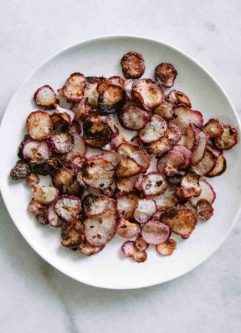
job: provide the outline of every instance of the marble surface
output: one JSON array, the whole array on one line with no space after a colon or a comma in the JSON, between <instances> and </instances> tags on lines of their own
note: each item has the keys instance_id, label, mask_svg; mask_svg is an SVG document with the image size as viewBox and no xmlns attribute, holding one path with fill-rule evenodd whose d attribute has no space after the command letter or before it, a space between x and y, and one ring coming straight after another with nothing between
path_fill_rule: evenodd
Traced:
<instances>
[{"instance_id":1,"label":"marble surface","mask_svg":"<svg viewBox=\"0 0 241 333\"><path fill-rule=\"evenodd\" d=\"M29 246L23 239L12 222L1 199L0 204L0 241L1 245L0 258L1 277L0 292L0 331L11 333L50 332L67 333L118 332L157 333L161 332L182 333L196 331L200 333L240 333L241 319L241 267L240 262L241 240L240 220L220 249L206 262L190 273L178 279L162 285L140 290L120 291L101 290L78 283L60 273L43 261ZM98 35L111 34L132 34L148 36L165 41L187 52L207 68L223 86L231 98L240 115L240 86L241 68L240 63L241 41L241 23L240 18L241 4L240 0L232 0L221 3L217 0L204 1L194 0L172 0L168 1L148 0L90 0L86 1L82 0L45 0L16 0L8 1L0 0L0 71L1 75L0 88L0 112L2 116L12 94L27 74L49 56L70 44Z\"/></svg>"}]
</instances>

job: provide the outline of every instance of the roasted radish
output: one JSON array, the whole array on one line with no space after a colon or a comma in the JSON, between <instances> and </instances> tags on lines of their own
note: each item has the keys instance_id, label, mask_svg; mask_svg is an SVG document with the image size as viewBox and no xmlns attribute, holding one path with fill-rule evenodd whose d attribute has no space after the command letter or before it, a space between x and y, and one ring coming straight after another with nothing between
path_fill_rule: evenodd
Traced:
<instances>
[{"instance_id":1,"label":"roasted radish","mask_svg":"<svg viewBox=\"0 0 241 333\"><path fill-rule=\"evenodd\" d=\"M135 79L139 78L144 74L145 68L144 60L141 54L136 52L128 52L122 57L121 61L121 65L124 76L129 79Z\"/></svg>"},{"instance_id":2,"label":"roasted radish","mask_svg":"<svg viewBox=\"0 0 241 333\"><path fill-rule=\"evenodd\" d=\"M131 258L135 261L139 263L142 262L146 261L147 257L147 254L145 250L141 251L137 250L137 249L135 246L135 245L134 241L126 241L122 246L121 248L122 252L126 258L127 257Z\"/></svg>"},{"instance_id":3,"label":"roasted radish","mask_svg":"<svg viewBox=\"0 0 241 333\"><path fill-rule=\"evenodd\" d=\"M118 114L118 118L122 126L127 129L132 130L139 130L145 127L150 118L150 116L148 112L134 105L128 105L130 106L123 107L121 111Z\"/></svg>"},{"instance_id":4,"label":"roasted radish","mask_svg":"<svg viewBox=\"0 0 241 333\"><path fill-rule=\"evenodd\" d=\"M143 225L141 232L142 237L144 241L148 244L153 245L157 245L164 242L170 237L171 231L170 227L156 219L151 219Z\"/></svg>"},{"instance_id":5,"label":"roasted radish","mask_svg":"<svg viewBox=\"0 0 241 333\"><path fill-rule=\"evenodd\" d=\"M26 124L27 131L30 136L33 140L41 141L47 138L51 135L52 126L52 122L50 117L48 113L43 111L34 111L36 112L31 112L27 119Z\"/></svg>"},{"instance_id":6,"label":"roasted radish","mask_svg":"<svg viewBox=\"0 0 241 333\"><path fill-rule=\"evenodd\" d=\"M131 238L135 237L140 233L141 229L139 224L135 222L131 222L123 218L120 218L118 222L116 231L119 236L126 238Z\"/></svg>"},{"instance_id":7,"label":"roasted radish","mask_svg":"<svg viewBox=\"0 0 241 333\"><path fill-rule=\"evenodd\" d=\"M58 100L54 91L53 88L48 85L41 86L43 87L38 88L34 94L34 100L36 104L37 105L43 108L48 109L54 108L54 106L58 101Z\"/></svg>"},{"instance_id":8,"label":"roasted radish","mask_svg":"<svg viewBox=\"0 0 241 333\"><path fill-rule=\"evenodd\" d=\"M161 255L162 256L168 256L172 255L174 251L176 248L176 241L172 239L167 239L166 241L162 243L157 245L156 247L157 253Z\"/></svg>"},{"instance_id":9,"label":"roasted radish","mask_svg":"<svg viewBox=\"0 0 241 333\"><path fill-rule=\"evenodd\" d=\"M84 92L84 89L86 82L84 75L80 73L72 73L65 83L63 87L57 91L64 96L69 102L77 102L81 100L83 96Z\"/></svg>"},{"instance_id":10,"label":"roasted radish","mask_svg":"<svg viewBox=\"0 0 241 333\"><path fill-rule=\"evenodd\" d=\"M156 206L155 201L151 199L139 199L138 202L137 206L134 212L134 219L138 222L142 224L143 224L149 220L155 213L157 209Z\"/></svg>"},{"instance_id":11,"label":"roasted radish","mask_svg":"<svg viewBox=\"0 0 241 333\"><path fill-rule=\"evenodd\" d=\"M135 81L134 81L132 89L132 96L136 102L143 106L147 111L149 111L155 108L159 105L161 104L163 97L163 92L161 86L149 79L140 79Z\"/></svg>"},{"instance_id":12,"label":"roasted radish","mask_svg":"<svg viewBox=\"0 0 241 333\"><path fill-rule=\"evenodd\" d=\"M175 79L177 75L177 71L173 65L168 63L162 63L156 67L155 70L155 80L161 85L167 88L169 88L173 86Z\"/></svg>"}]
</instances>

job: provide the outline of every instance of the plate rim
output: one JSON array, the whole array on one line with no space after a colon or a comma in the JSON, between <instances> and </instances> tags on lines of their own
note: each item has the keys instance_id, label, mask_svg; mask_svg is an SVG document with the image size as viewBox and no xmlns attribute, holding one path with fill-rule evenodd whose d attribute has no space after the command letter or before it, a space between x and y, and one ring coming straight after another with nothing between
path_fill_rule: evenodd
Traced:
<instances>
[{"instance_id":1,"label":"plate rim","mask_svg":"<svg viewBox=\"0 0 241 333\"><path fill-rule=\"evenodd\" d=\"M214 82L226 99L230 106L236 119L239 132L241 134L241 122L237 112L230 98L222 86L208 70L196 60L186 52L185 52L174 46L161 40L146 36L136 35L110 34L112 35L101 35L86 39L81 40L75 43L69 45L51 55L32 70L19 85L10 99L3 114L0 129L0 139L2 135L2 128L4 127L9 107L17 94L29 79L43 66L60 54L75 48L91 42L97 42L102 40L121 39L125 38L130 39L135 39L158 43L180 54L197 66ZM102 285L96 281L94 283L87 281L83 278L80 279L68 272L49 258L39 252L34 242L32 242L31 238L27 236L19 225L14 220L10 211L7 198L2 190L4 187L3 181L1 175L1 166L0 168L0 189L3 201L10 217L23 238L40 257L53 267L65 275L81 283L83 283L89 286L110 290L131 290L150 287L171 281L185 275L202 264L212 256L224 242L227 239L238 220L241 213L241 203L232 222L229 227L229 228L218 243L206 257L192 267L187 269L183 272L176 274L171 278L169 278L160 282L152 283L146 283L141 285L128 287L129 286L114 287L110 287Z\"/></svg>"}]
</instances>

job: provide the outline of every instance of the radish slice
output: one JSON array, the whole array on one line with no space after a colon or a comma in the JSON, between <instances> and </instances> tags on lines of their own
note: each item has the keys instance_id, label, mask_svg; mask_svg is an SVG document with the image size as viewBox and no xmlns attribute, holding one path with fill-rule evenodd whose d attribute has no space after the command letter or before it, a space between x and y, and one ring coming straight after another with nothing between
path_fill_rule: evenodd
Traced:
<instances>
[{"instance_id":1,"label":"radish slice","mask_svg":"<svg viewBox=\"0 0 241 333\"><path fill-rule=\"evenodd\" d=\"M147 244L153 245L157 245L164 242L170 237L171 231L170 227L167 225L155 219L151 219L143 225L141 232L141 235L144 240Z\"/></svg>"},{"instance_id":2,"label":"radish slice","mask_svg":"<svg viewBox=\"0 0 241 333\"><path fill-rule=\"evenodd\" d=\"M134 176L118 179L116 182L117 189L121 192L126 193L132 192L134 189L137 177L135 174Z\"/></svg>"},{"instance_id":3,"label":"radish slice","mask_svg":"<svg viewBox=\"0 0 241 333\"><path fill-rule=\"evenodd\" d=\"M102 158L98 158L100 159L90 160L88 161L84 171L83 181L89 186L94 187L92 188L106 189L111 186L114 180L114 169L112 164L106 161Z\"/></svg>"},{"instance_id":4,"label":"radish slice","mask_svg":"<svg viewBox=\"0 0 241 333\"><path fill-rule=\"evenodd\" d=\"M104 153L100 155L98 155L106 161L109 162L114 166L118 166L117 165L120 161L121 159L118 153L116 152L108 152Z\"/></svg>"},{"instance_id":5,"label":"radish slice","mask_svg":"<svg viewBox=\"0 0 241 333\"><path fill-rule=\"evenodd\" d=\"M61 190L62 193L66 192L66 187L70 185L74 182L74 174L68 170L63 168L59 168L54 174L52 178L52 183L53 181L54 186Z\"/></svg>"},{"instance_id":6,"label":"radish slice","mask_svg":"<svg viewBox=\"0 0 241 333\"><path fill-rule=\"evenodd\" d=\"M98 106L98 100L99 94L97 90L97 86L100 81L101 83L101 78L96 77L92 77L90 78L86 77L86 83L84 89L84 96L87 101L88 105L95 108Z\"/></svg>"},{"instance_id":7,"label":"radish slice","mask_svg":"<svg viewBox=\"0 0 241 333\"><path fill-rule=\"evenodd\" d=\"M57 153L59 154L63 154L67 153L71 151L73 147L73 140L71 136L67 133L63 133L58 133L51 136L49 140L49 144L52 149Z\"/></svg>"},{"instance_id":8,"label":"radish slice","mask_svg":"<svg viewBox=\"0 0 241 333\"><path fill-rule=\"evenodd\" d=\"M100 215L93 217L88 218L83 222L84 226L84 232L87 242L93 246L102 246L106 244L109 240L111 240L115 233L116 229L116 218L113 212L107 211L106 212Z\"/></svg>"},{"instance_id":9,"label":"radish slice","mask_svg":"<svg viewBox=\"0 0 241 333\"><path fill-rule=\"evenodd\" d=\"M227 163L225 157L221 153L217 158L215 164L215 165L211 171L210 171L205 175L208 177L215 177L220 175L224 173L227 167Z\"/></svg>"},{"instance_id":10,"label":"radish slice","mask_svg":"<svg viewBox=\"0 0 241 333\"><path fill-rule=\"evenodd\" d=\"M204 155L207 143L207 138L206 134L202 131L200 130L196 130L194 147L193 147L192 151L192 155L191 162L193 166L198 164L202 159Z\"/></svg>"},{"instance_id":11,"label":"radish slice","mask_svg":"<svg viewBox=\"0 0 241 333\"><path fill-rule=\"evenodd\" d=\"M134 81L135 80L129 79L125 81L124 88L127 98L131 100L132 98L132 88Z\"/></svg>"},{"instance_id":12,"label":"radish slice","mask_svg":"<svg viewBox=\"0 0 241 333\"><path fill-rule=\"evenodd\" d=\"M223 133L220 137L214 139L214 144L216 148L225 150L228 149L232 148L238 141L238 134L237 129L232 127L229 125L223 125L224 132Z\"/></svg>"},{"instance_id":13,"label":"radish slice","mask_svg":"<svg viewBox=\"0 0 241 333\"><path fill-rule=\"evenodd\" d=\"M191 168L192 171L196 174L200 176L203 176L209 173L214 167L216 163L216 159L217 160L212 153L207 150L206 150L203 156L203 157L199 163Z\"/></svg>"},{"instance_id":14,"label":"radish slice","mask_svg":"<svg viewBox=\"0 0 241 333\"><path fill-rule=\"evenodd\" d=\"M173 90L168 94L167 98L170 102L174 103L175 106L177 106L181 105L185 106L189 108L191 108L191 102L186 94L180 91L174 90Z\"/></svg>"},{"instance_id":15,"label":"radish slice","mask_svg":"<svg viewBox=\"0 0 241 333\"><path fill-rule=\"evenodd\" d=\"M142 141L147 143L154 142L158 140L162 137L163 137L165 133L167 128L167 124L165 120L159 116L157 115L153 115L151 118L150 122L148 122L144 128L139 131L139 135Z\"/></svg>"},{"instance_id":16,"label":"radish slice","mask_svg":"<svg viewBox=\"0 0 241 333\"><path fill-rule=\"evenodd\" d=\"M67 195L63 195L60 199L59 198L55 204L55 210L58 216L64 220L69 222L74 221L79 218L79 217L81 210L81 202L79 198L74 196Z\"/></svg>"},{"instance_id":17,"label":"radish slice","mask_svg":"<svg viewBox=\"0 0 241 333\"><path fill-rule=\"evenodd\" d=\"M132 176L137 174L141 172L142 169L133 159L129 158L123 158L117 166L116 169L116 176L120 178L123 178Z\"/></svg>"},{"instance_id":18,"label":"radish slice","mask_svg":"<svg viewBox=\"0 0 241 333\"><path fill-rule=\"evenodd\" d=\"M58 101L58 100L54 91L52 87L48 85L41 86L43 87L38 88L34 94L34 100L37 105L42 107L46 109L50 109L55 107L54 106Z\"/></svg>"},{"instance_id":19,"label":"radish slice","mask_svg":"<svg viewBox=\"0 0 241 333\"><path fill-rule=\"evenodd\" d=\"M27 119L26 123L27 131L31 138L38 141L43 140L49 137L51 133L52 127L52 122L50 117L48 113L43 111L34 111L36 112L31 112Z\"/></svg>"},{"instance_id":20,"label":"radish slice","mask_svg":"<svg viewBox=\"0 0 241 333\"><path fill-rule=\"evenodd\" d=\"M31 169L29 165L25 162L21 160L20 160L18 161L17 161L16 165L12 168L10 172L10 176L12 180L27 179L27 178L30 174L31 173Z\"/></svg>"},{"instance_id":21,"label":"radish slice","mask_svg":"<svg viewBox=\"0 0 241 333\"><path fill-rule=\"evenodd\" d=\"M44 216L44 218L47 214L47 208L46 206L41 204L37 201L32 199L28 205L28 211L36 217L39 216ZM46 223L42 223L45 224L49 223L48 222L47 220Z\"/></svg>"},{"instance_id":22,"label":"radish slice","mask_svg":"<svg viewBox=\"0 0 241 333\"><path fill-rule=\"evenodd\" d=\"M60 116L63 120L70 124L75 120L75 112L72 110L60 107L57 103L55 106L55 110L56 114Z\"/></svg>"},{"instance_id":23,"label":"radish slice","mask_svg":"<svg viewBox=\"0 0 241 333\"><path fill-rule=\"evenodd\" d=\"M32 193L32 198L39 203L45 205L47 205L51 203L56 200L57 197L59 192L55 187L47 186L43 186L37 185L33 188Z\"/></svg>"},{"instance_id":24,"label":"radish slice","mask_svg":"<svg viewBox=\"0 0 241 333\"><path fill-rule=\"evenodd\" d=\"M223 134L224 130L222 123L217 119L210 119L204 126L204 128L203 128L205 132L209 138L217 138L221 136Z\"/></svg>"},{"instance_id":25,"label":"radish slice","mask_svg":"<svg viewBox=\"0 0 241 333\"><path fill-rule=\"evenodd\" d=\"M176 189L176 195L181 199L187 199L193 196L197 196L200 195L201 191L201 189L199 185L199 177L191 173L189 173L183 177L181 181L180 187Z\"/></svg>"},{"instance_id":26,"label":"radish slice","mask_svg":"<svg viewBox=\"0 0 241 333\"><path fill-rule=\"evenodd\" d=\"M207 200L206 199L202 199L197 202L197 204L196 209L198 218L203 221L207 221L208 220L213 216L214 210L211 203Z\"/></svg>"},{"instance_id":27,"label":"radish slice","mask_svg":"<svg viewBox=\"0 0 241 333\"><path fill-rule=\"evenodd\" d=\"M197 130L192 126L194 125L190 124L186 132L186 134L183 134L179 143L183 145L190 150L192 150L194 146L196 138L196 132Z\"/></svg>"},{"instance_id":28,"label":"radish slice","mask_svg":"<svg viewBox=\"0 0 241 333\"><path fill-rule=\"evenodd\" d=\"M146 171L149 167L151 161L151 157L145 150L140 148L140 147L135 146L128 143L123 143L119 145L117 151L121 156L128 157L132 158L136 163L142 167L142 172L146 172Z\"/></svg>"},{"instance_id":29,"label":"radish slice","mask_svg":"<svg viewBox=\"0 0 241 333\"><path fill-rule=\"evenodd\" d=\"M127 129L132 130L139 130L145 127L150 118L150 117L149 113L134 105L129 105L129 106L122 108L118 115L118 118L122 126Z\"/></svg>"},{"instance_id":30,"label":"radish slice","mask_svg":"<svg viewBox=\"0 0 241 333\"><path fill-rule=\"evenodd\" d=\"M149 246L150 245L146 243L141 235L138 235L138 236L135 241L134 245L137 250L140 251L145 251Z\"/></svg>"},{"instance_id":31,"label":"radish slice","mask_svg":"<svg viewBox=\"0 0 241 333\"><path fill-rule=\"evenodd\" d=\"M58 215L56 214L55 209L55 204L51 204L48 208L48 213L47 217L49 224L53 227L60 227L62 223L62 222Z\"/></svg>"},{"instance_id":32,"label":"radish slice","mask_svg":"<svg viewBox=\"0 0 241 333\"><path fill-rule=\"evenodd\" d=\"M40 180L39 175L34 173L31 173L27 175L26 180L27 185L31 186L29 187L33 187L38 184L39 184Z\"/></svg>"},{"instance_id":33,"label":"radish slice","mask_svg":"<svg viewBox=\"0 0 241 333\"><path fill-rule=\"evenodd\" d=\"M122 246L121 248L122 252L126 258L127 257L131 258L135 261L139 263L142 262L146 261L147 257L147 255L146 251L138 251L135 246L135 243L132 241L126 241Z\"/></svg>"},{"instance_id":34,"label":"radish slice","mask_svg":"<svg viewBox=\"0 0 241 333\"><path fill-rule=\"evenodd\" d=\"M160 195L156 195L148 197L150 199L154 200L158 211L163 211L168 210L176 206L178 202L177 203L177 198L175 194L175 188L171 186L169 186L166 190L165 192Z\"/></svg>"},{"instance_id":35,"label":"radish slice","mask_svg":"<svg viewBox=\"0 0 241 333\"><path fill-rule=\"evenodd\" d=\"M136 209L138 202L138 197L134 194L127 194L125 195L121 195L121 196L117 198L117 209L119 216L124 218L125 219L132 219L134 214L134 210Z\"/></svg>"},{"instance_id":36,"label":"radish slice","mask_svg":"<svg viewBox=\"0 0 241 333\"><path fill-rule=\"evenodd\" d=\"M129 79L134 79L139 78L144 74L145 68L144 60L143 56L139 53L135 52L128 52L122 57L121 61L121 65L124 76Z\"/></svg>"},{"instance_id":37,"label":"radish slice","mask_svg":"<svg viewBox=\"0 0 241 333\"><path fill-rule=\"evenodd\" d=\"M193 212L189 209L184 206L180 206L178 207L168 211L161 215L161 219L163 223L169 226L173 232L179 235L184 239L190 238L189 237L194 229L197 222L197 219Z\"/></svg>"},{"instance_id":38,"label":"radish slice","mask_svg":"<svg viewBox=\"0 0 241 333\"><path fill-rule=\"evenodd\" d=\"M174 251L176 248L176 241L172 239L167 239L166 241L162 243L157 245L156 247L157 253L161 255L162 256L168 256L172 255Z\"/></svg>"},{"instance_id":39,"label":"radish slice","mask_svg":"<svg viewBox=\"0 0 241 333\"><path fill-rule=\"evenodd\" d=\"M117 85L109 84L103 93L99 95L98 102L98 106L102 114L110 114L114 113L120 109L123 105L125 101L125 93L123 88Z\"/></svg>"},{"instance_id":40,"label":"radish slice","mask_svg":"<svg viewBox=\"0 0 241 333\"><path fill-rule=\"evenodd\" d=\"M133 85L132 94L133 99L137 102L144 107L145 110L149 111L155 108L162 103L163 95L164 95L161 86L149 79L140 79L135 81L134 81Z\"/></svg>"},{"instance_id":41,"label":"radish slice","mask_svg":"<svg viewBox=\"0 0 241 333\"><path fill-rule=\"evenodd\" d=\"M113 85L118 85L123 88L124 88L125 83L125 79L121 78L123 77L117 76L113 76L109 77L109 79Z\"/></svg>"},{"instance_id":42,"label":"radish slice","mask_svg":"<svg viewBox=\"0 0 241 333\"><path fill-rule=\"evenodd\" d=\"M165 174L169 174L168 170L174 171L179 169L181 170L187 168L190 164L190 160L191 154L189 150L187 150L187 148L183 146L175 146L174 148L170 150L167 154L163 155L158 161L157 166L157 168L160 173L164 172ZM172 168L168 168L169 165Z\"/></svg>"},{"instance_id":43,"label":"radish slice","mask_svg":"<svg viewBox=\"0 0 241 333\"><path fill-rule=\"evenodd\" d=\"M109 198L103 195L97 195L93 193L91 193L87 195L82 199L82 206L84 211L87 216L93 216L101 214L105 211L109 203Z\"/></svg>"},{"instance_id":44,"label":"radish slice","mask_svg":"<svg viewBox=\"0 0 241 333\"><path fill-rule=\"evenodd\" d=\"M45 141L41 141L41 142L31 140L27 140L24 144L22 152L23 157L33 163L40 163L44 162L50 158L50 154L48 146L46 142Z\"/></svg>"},{"instance_id":45,"label":"radish slice","mask_svg":"<svg viewBox=\"0 0 241 333\"><path fill-rule=\"evenodd\" d=\"M78 249L81 244L84 240L83 226L80 220L75 220L70 223L65 221L62 222L61 229L62 245L71 249L76 250Z\"/></svg>"},{"instance_id":46,"label":"radish slice","mask_svg":"<svg viewBox=\"0 0 241 333\"><path fill-rule=\"evenodd\" d=\"M83 123L83 136L85 141L89 146L97 148L100 148L111 142L113 135L112 129L109 126L106 120L106 118L99 116L90 116L90 117L86 119Z\"/></svg>"},{"instance_id":47,"label":"radish slice","mask_svg":"<svg viewBox=\"0 0 241 333\"><path fill-rule=\"evenodd\" d=\"M103 247L105 246L93 246L88 243L89 242L84 241L79 245L79 249L82 254L88 256L93 255L98 253L105 248Z\"/></svg>"},{"instance_id":48,"label":"radish slice","mask_svg":"<svg viewBox=\"0 0 241 333\"><path fill-rule=\"evenodd\" d=\"M131 238L135 237L139 234L141 229L139 224L135 222L130 222L127 220L123 218L121 218L118 223L116 232L117 232L118 235L125 238Z\"/></svg>"},{"instance_id":49,"label":"radish slice","mask_svg":"<svg viewBox=\"0 0 241 333\"><path fill-rule=\"evenodd\" d=\"M167 88L169 88L173 86L175 79L177 75L177 71L173 65L168 63L160 63L155 69L155 80L161 85Z\"/></svg>"},{"instance_id":50,"label":"radish slice","mask_svg":"<svg viewBox=\"0 0 241 333\"><path fill-rule=\"evenodd\" d=\"M143 224L149 220L155 213L157 209L156 206L155 201L150 199L139 199L138 202L138 204L134 212L134 217L136 221L142 224Z\"/></svg>"},{"instance_id":51,"label":"radish slice","mask_svg":"<svg viewBox=\"0 0 241 333\"><path fill-rule=\"evenodd\" d=\"M179 107L174 108L173 112L174 114L174 119L171 121L177 126L178 126L182 133L184 134L186 133L190 123L198 127L202 127L203 125L203 117L201 113L201 112L190 109L183 106L181 106Z\"/></svg>"},{"instance_id":52,"label":"radish slice","mask_svg":"<svg viewBox=\"0 0 241 333\"><path fill-rule=\"evenodd\" d=\"M197 206L198 201L202 199L206 199L208 201L212 204L214 201L216 197L216 194L212 186L203 178L201 178L199 182L200 184L201 190L201 194L197 197L192 197L190 200L191 204L195 207Z\"/></svg>"},{"instance_id":53,"label":"radish slice","mask_svg":"<svg viewBox=\"0 0 241 333\"><path fill-rule=\"evenodd\" d=\"M81 100L83 96L84 92L84 89L86 82L84 75L80 73L72 73L65 83L63 87L57 91L64 96L67 100L69 102L77 102Z\"/></svg>"},{"instance_id":54,"label":"radish slice","mask_svg":"<svg viewBox=\"0 0 241 333\"><path fill-rule=\"evenodd\" d=\"M157 195L162 193L166 190L168 185L165 178L162 174L159 173L154 171L154 172L149 173L146 175L144 175L143 180L141 185L143 193L147 196L152 195Z\"/></svg>"},{"instance_id":55,"label":"radish slice","mask_svg":"<svg viewBox=\"0 0 241 333\"><path fill-rule=\"evenodd\" d=\"M159 106L158 106L154 109L154 113L160 116L167 121L173 119L173 109L174 103L165 99L164 99Z\"/></svg>"},{"instance_id":56,"label":"radish slice","mask_svg":"<svg viewBox=\"0 0 241 333\"><path fill-rule=\"evenodd\" d=\"M82 137L78 134L74 134L72 135L73 141L73 147L70 152L66 155L66 159L68 160L72 160L76 157L83 156L86 154L86 146L84 141Z\"/></svg>"},{"instance_id":57,"label":"radish slice","mask_svg":"<svg viewBox=\"0 0 241 333\"><path fill-rule=\"evenodd\" d=\"M89 117L94 114L97 114L97 110L96 109L92 109L87 103L86 99L84 98L79 101L79 102L74 104L71 109L75 114L75 119L79 120L79 119L83 121Z\"/></svg>"}]
</instances>

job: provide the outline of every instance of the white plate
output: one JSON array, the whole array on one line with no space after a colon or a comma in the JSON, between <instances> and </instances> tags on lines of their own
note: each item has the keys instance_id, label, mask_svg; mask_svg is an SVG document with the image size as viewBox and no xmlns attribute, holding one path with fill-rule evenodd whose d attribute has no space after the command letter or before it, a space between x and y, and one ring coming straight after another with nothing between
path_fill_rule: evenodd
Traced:
<instances>
[{"instance_id":1,"label":"white plate","mask_svg":"<svg viewBox=\"0 0 241 333\"><path fill-rule=\"evenodd\" d=\"M60 239L59 230L37 224L27 211L26 207L30 199L30 192L23 183L12 183L9 179L9 171L16 161L17 148L23 136L25 119L29 113L35 109L32 100L33 92L40 86L47 83L56 89L62 85L71 72L81 71L87 75L106 76L122 74L119 63L121 56L128 51L132 50L140 52L145 58L146 68L145 77L152 77L155 66L161 62L169 62L174 64L178 71L175 88L186 92L191 99L194 109L202 110L205 120L214 117L240 128L237 115L228 98L215 80L199 65L190 58L174 48L160 42L144 38L117 36L119 37L104 37L84 42L68 48L51 58L30 75L19 88L9 104L1 125L0 142L1 159L0 172L1 191L8 210L16 226L27 241L37 253L53 266L70 277L90 285L106 288L122 289L146 287L164 282L180 276L194 268L208 258L221 244L227 236L238 217L240 206L241 179L240 175L241 155L239 145L226 153L228 168L225 174L210 181L217 193L217 198L214 205L215 214L211 221L198 225L189 240L183 241L179 240L177 249L171 257L162 258L155 253L155 249L148 250L148 260L142 264L137 264L122 257L120 253L120 246L124 241L117 237L106 246L105 250L95 256L89 257L84 257L60 246Z\"/></svg>"}]
</instances>

